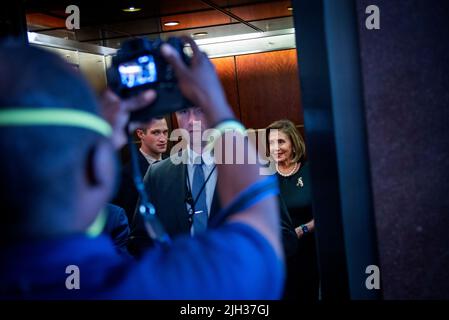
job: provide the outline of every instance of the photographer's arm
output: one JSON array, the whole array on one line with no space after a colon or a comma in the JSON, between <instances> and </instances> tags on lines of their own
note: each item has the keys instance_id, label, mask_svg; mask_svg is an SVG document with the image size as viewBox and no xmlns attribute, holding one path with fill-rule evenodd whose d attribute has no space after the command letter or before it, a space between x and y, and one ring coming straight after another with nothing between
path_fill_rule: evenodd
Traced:
<instances>
[{"instance_id":1,"label":"photographer's arm","mask_svg":"<svg viewBox=\"0 0 449 320\"><path fill-rule=\"evenodd\" d=\"M167 61L174 67L182 93L195 105L203 108L209 124L216 124L235 117L228 104L213 65L204 53L200 51L194 41L188 37L183 40L191 45L193 53L190 66L185 65L176 51L170 46L165 43L162 47L162 53ZM279 257L283 257L279 228L279 214L276 196L271 196L243 211L233 215L228 220L237 221L250 226L259 232L271 245ZM227 205L242 191L265 177L260 175L258 164L230 164L217 165L218 173L218 189L223 206ZM247 153L256 153L254 146L249 142Z\"/></svg>"}]
</instances>

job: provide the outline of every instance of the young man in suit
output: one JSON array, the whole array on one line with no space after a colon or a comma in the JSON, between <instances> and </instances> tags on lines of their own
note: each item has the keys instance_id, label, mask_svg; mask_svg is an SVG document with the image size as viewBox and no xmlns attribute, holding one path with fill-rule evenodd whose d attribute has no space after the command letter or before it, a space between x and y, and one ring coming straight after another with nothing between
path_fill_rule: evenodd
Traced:
<instances>
[{"instance_id":1,"label":"young man in suit","mask_svg":"<svg viewBox=\"0 0 449 320\"><path fill-rule=\"evenodd\" d=\"M149 166L155 162L162 160L162 154L167 151L168 133L168 128L166 118L154 118L140 128L136 129L136 135L140 141L140 146L138 154L138 163L141 176L144 176ZM112 203L124 209L129 221L132 221L134 212L138 198L138 194L134 185L131 162L127 162L123 167L121 173L121 179L119 188L115 198Z\"/></svg>"},{"instance_id":2,"label":"young man in suit","mask_svg":"<svg viewBox=\"0 0 449 320\"><path fill-rule=\"evenodd\" d=\"M167 122L165 118L154 118L149 121L146 126L136 129L136 134L140 141L140 154L146 159L149 164L162 160L162 154L167 151L168 129ZM146 172L146 169L141 171Z\"/></svg>"}]
</instances>

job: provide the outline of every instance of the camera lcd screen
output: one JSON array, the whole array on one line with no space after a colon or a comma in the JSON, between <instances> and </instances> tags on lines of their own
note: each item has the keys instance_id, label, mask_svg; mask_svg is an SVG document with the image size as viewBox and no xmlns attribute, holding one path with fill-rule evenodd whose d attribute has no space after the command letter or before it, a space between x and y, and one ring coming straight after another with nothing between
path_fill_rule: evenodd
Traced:
<instances>
[{"instance_id":1,"label":"camera lcd screen","mask_svg":"<svg viewBox=\"0 0 449 320\"><path fill-rule=\"evenodd\" d=\"M149 83L153 83L157 81L157 73L155 61L153 56L149 55L145 55L139 57L135 60L120 64L118 68L122 85L128 88L132 88L138 86L144 85Z\"/></svg>"}]
</instances>

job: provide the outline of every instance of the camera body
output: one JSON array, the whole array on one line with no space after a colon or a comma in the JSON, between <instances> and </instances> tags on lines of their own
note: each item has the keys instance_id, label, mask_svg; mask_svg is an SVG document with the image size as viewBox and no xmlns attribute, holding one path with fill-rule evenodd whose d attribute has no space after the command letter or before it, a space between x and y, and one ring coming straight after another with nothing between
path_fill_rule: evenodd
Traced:
<instances>
[{"instance_id":1,"label":"camera body","mask_svg":"<svg viewBox=\"0 0 449 320\"><path fill-rule=\"evenodd\" d=\"M154 89L157 93L157 98L152 104L142 109L131 113L130 120L145 122L152 118L193 106L184 98L178 86L174 70L171 65L166 62L160 52L160 47L164 42L160 39L153 41L143 38L135 38L125 42L113 58L111 67L107 71L108 86L121 97L125 99L134 96L147 89ZM184 46L180 39L176 38L168 38L167 43L174 47L178 52L185 63L189 64L190 60L183 50Z\"/></svg>"}]
</instances>

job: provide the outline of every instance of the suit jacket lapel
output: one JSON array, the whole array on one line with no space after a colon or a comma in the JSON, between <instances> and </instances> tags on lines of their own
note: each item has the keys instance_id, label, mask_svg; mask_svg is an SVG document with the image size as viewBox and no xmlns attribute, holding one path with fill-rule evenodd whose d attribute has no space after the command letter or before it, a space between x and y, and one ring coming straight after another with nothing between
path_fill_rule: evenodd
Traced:
<instances>
[{"instance_id":1,"label":"suit jacket lapel","mask_svg":"<svg viewBox=\"0 0 449 320\"><path fill-rule=\"evenodd\" d=\"M181 199L181 201L177 202L177 206L174 211L181 214L176 214L177 223L180 229L184 232L189 232L190 228L189 217L186 205L185 200L187 196L187 182L186 178L187 172L187 165L185 164L185 160L187 156L187 152L183 152L182 156L183 160L182 164L174 165L173 169L176 171L175 175L176 179L174 183L179 186L179 194L175 194L174 196ZM166 199L166 201L173 201L170 199Z\"/></svg>"},{"instance_id":2,"label":"suit jacket lapel","mask_svg":"<svg viewBox=\"0 0 449 320\"><path fill-rule=\"evenodd\" d=\"M143 155L139 150L138 152L139 158L138 156L139 169L141 173L142 177L144 177L146 173L149 166L149 164L145 157Z\"/></svg>"}]
</instances>

